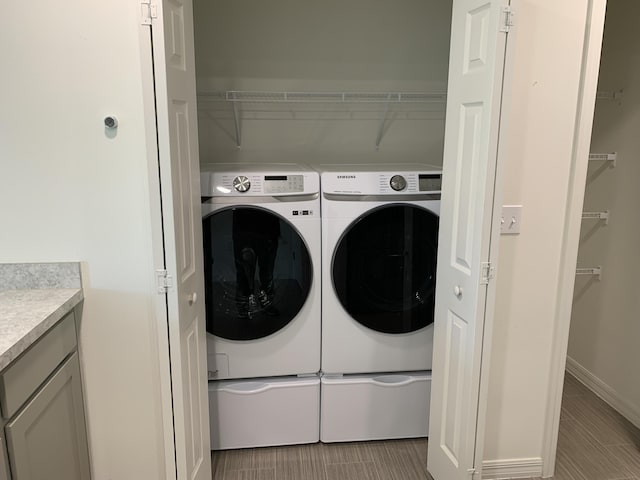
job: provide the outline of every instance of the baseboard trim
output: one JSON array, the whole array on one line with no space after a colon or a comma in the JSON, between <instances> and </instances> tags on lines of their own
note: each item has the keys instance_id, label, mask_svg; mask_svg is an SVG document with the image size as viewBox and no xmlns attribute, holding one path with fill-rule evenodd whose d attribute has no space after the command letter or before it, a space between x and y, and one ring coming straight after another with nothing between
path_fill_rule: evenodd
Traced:
<instances>
[{"instance_id":1,"label":"baseboard trim","mask_svg":"<svg viewBox=\"0 0 640 480\"><path fill-rule=\"evenodd\" d=\"M484 461L482 468L482 480L499 480L523 478L541 477L543 466L542 458L528 458Z\"/></svg>"},{"instance_id":2,"label":"baseboard trim","mask_svg":"<svg viewBox=\"0 0 640 480\"><path fill-rule=\"evenodd\" d=\"M566 370L582 383L589 389L613 408L637 427L640 428L640 412L637 406L634 406L621 397L618 392L593 374L571 357L567 357Z\"/></svg>"}]
</instances>

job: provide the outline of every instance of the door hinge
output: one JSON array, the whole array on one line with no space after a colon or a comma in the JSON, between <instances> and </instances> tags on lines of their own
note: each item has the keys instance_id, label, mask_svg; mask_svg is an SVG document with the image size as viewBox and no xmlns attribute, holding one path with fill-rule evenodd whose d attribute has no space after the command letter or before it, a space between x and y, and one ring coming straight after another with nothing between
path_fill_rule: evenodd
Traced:
<instances>
[{"instance_id":1,"label":"door hinge","mask_svg":"<svg viewBox=\"0 0 640 480\"><path fill-rule=\"evenodd\" d=\"M481 474L477 469L473 468L472 469L468 469L468 472L470 480L480 480L481 478Z\"/></svg>"},{"instance_id":2,"label":"door hinge","mask_svg":"<svg viewBox=\"0 0 640 480\"><path fill-rule=\"evenodd\" d=\"M157 4L150 0L140 0L141 8L141 25L152 25L153 19L157 18Z\"/></svg>"},{"instance_id":3,"label":"door hinge","mask_svg":"<svg viewBox=\"0 0 640 480\"><path fill-rule=\"evenodd\" d=\"M502 11L502 18L500 27L500 31L503 32L508 33L514 25L514 18L515 14L510 5L502 6L501 13Z\"/></svg>"},{"instance_id":4,"label":"door hinge","mask_svg":"<svg viewBox=\"0 0 640 480\"><path fill-rule=\"evenodd\" d=\"M496 268L491 265L491 262L481 262L481 280L480 285L488 285L490 280L494 278L496 273Z\"/></svg>"},{"instance_id":5,"label":"door hinge","mask_svg":"<svg viewBox=\"0 0 640 480\"><path fill-rule=\"evenodd\" d=\"M168 293L169 289L173 287L173 281L172 276L168 274L167 270L159 269L161 270L156 270L157 290L158 294L163 294Z\"/></svg>"}]
</instances>

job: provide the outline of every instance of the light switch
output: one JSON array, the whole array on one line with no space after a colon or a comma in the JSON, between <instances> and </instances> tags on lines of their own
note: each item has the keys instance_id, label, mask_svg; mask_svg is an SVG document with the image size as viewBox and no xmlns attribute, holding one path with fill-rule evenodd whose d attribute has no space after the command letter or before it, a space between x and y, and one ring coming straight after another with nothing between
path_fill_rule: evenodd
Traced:
<instances>
[{"instance_id":1,"label":"light switch","mask_svg":"<svg viewBox=\"0 0 640 480\"><path fill-rule=\"evenodd\" d=\"M519 234L520 232L522 216L522 205L505 205L502 207L501 226L501 234Z\"/></svg>"}]
</instances>

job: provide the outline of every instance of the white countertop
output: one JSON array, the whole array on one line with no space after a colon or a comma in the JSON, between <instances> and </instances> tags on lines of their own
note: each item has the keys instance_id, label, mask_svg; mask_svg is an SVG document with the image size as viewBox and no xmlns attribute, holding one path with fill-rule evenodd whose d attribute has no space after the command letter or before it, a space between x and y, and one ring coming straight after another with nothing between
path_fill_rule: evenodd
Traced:
<instances>
[{"instance_id":1,"label":"white countertop","mask_svg":"<svg viewBox=\"0 0 640 480\"><path fill-rule=\"evenodd\" d=\"M83 300L83 293L81 288L50 288L46 289L14 289L0 292L0 371L4 368L34 343L51 327Z\"/></svg>"}]
</instances>

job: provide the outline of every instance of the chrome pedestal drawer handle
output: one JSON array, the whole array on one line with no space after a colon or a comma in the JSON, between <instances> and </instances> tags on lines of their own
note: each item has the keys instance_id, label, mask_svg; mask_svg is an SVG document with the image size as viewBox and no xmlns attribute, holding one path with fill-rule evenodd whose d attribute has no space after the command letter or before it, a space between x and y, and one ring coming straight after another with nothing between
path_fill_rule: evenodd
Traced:
<instances>
[{"instance_id":1,"label":"chrome pedestal drawer handle","mask_svg":"<svg viewBox=\"0 0 640 480\"><path fill-rule=\"evenodd\" d=\"M456 285L455 287L454 285L453 291L456 297L460 297L462 294L462 289L461 287Z\"/></svg>"},{"instance_id":2,"label":"chrome pedestal drawer handle","mask_svg":"<svg viewBox=\"0 0 640 480\"><path fill-rule=\"evenodd\" d=\"M194 292L188 296L188 301L189 305L194 305L197 300L197 293Z\"/></svg>"}]
</instances>

